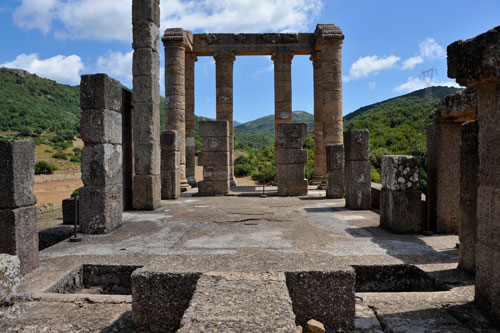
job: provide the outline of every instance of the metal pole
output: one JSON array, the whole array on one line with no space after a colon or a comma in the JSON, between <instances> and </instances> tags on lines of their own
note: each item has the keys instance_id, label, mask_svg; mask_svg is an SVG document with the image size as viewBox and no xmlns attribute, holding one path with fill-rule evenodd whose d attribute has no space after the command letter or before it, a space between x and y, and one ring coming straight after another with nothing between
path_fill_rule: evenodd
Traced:
<instances>
[{"instance_id":1,"label":"metal pole","mask_svg":"<svg viewBox=\"0 0 500 333\"><path fill-rule=\"evenodd\" d=\"M78 201L79 197L77 195L74 199L74 236L68 240L71 242L80 242L82 239L77 236L77 232L78 216Z\"/></svg>"}]
</instances>

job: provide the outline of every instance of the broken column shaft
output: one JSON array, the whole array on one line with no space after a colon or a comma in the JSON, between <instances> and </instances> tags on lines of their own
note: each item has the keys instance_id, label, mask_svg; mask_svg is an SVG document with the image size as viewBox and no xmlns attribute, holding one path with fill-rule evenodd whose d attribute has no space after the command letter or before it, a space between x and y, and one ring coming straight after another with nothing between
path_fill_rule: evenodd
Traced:
<instances>
[{"instance_id":1,"label":"broken column shaft","mask_svg":"<svg viewBox=\"0 0 500 333\"><path fill-rule=\"evenodd\" d=\"M369 130L352 130L344 133L344 142L345 170L344 174L345 180L345 195L346 207L352 209L370 209L371 205L371 167L369 157ZM340 173L337 177L341 176ZM338 184L340 181L336 181Z\"/></svg>"},{"instance_id":2,"label":"broken column shaft","mask_svg":"<svg viewBox=\"0 0 500 333\"><path fill-rule=\"evenodd\" d=\"M280 123L277 127L276 173L278 178L278 194L286 196L292 196L307 195L308 191L308 182L305 178L305 165L307 162L308 154L307 150L302 149L302 138L307 137L307 123Z\"/></svg>"}]
</instances>

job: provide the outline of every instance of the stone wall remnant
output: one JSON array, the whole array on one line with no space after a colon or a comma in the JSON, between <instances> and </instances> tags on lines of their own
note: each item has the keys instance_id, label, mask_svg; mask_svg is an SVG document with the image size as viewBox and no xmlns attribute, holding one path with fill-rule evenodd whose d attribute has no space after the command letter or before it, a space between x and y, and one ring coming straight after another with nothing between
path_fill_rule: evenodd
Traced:
<instances>
[{"instance_id":1,"label":"stone wall remnant","mask_svg":"<svg viewBox=\"0 0 500 333\"><path fill-rule=\"evenodd\" d=\"M161 181L162 179L161 195L162 199L176 199L180 197L180 136L177 131L167 130L162 133L160 138L161 144L161 154L162 160Z\"/></svg>"},{"instance_id":2,"label":"stone wall remnant","mask_svg":"<svg viewBox=\"0 0 500 333\"><path fill-rule=\"evenodd\" d=\"M345 190L344 159L344 145L340 144L335 145L326 145L326 150L327 181L326 196L328 198L336 199L340 199L344 197Z\"/></svg>"},{"instance_id":3,"label":"stone wall remnant","mask_svg":"<svg viewBox=\"0 0 500 333\"><path fill-rule=\"evenodd\" d=\"M7 254L0 253L0 305L8 304L12 298L15 294L17 288L20 283L21 271L21 265L20 261L18 257Z\"/></svg>"},{"instance_id":4,"label":"stone wall remnant","mask_svg":"<svg viewBox=\"0 0 500 333\"><path fill-rule=\"evenodd\" d=\"M202 151L198 158L199 165L203 166L203 181L198 182L198 195L221 195L229 193L230 187L230 133L229 129L230 123L225 120L219 120L215 121L200 121L199 134L203 142Z\"/></svg>"},{"instance_id":5,"label":"stone wall remnant","mask_svg":"<svg viewBox=\"0 0 500 333\"><path fill-rule=\"evenodd\" d=\"M352 209L370 209L371 205L371 168L369 156L369 131L365 129L363 130L352 130L344 133L345 174L345 187L346 207Z\"/></svg>"},{"instance_id":6,"label":"stone wall remnant","mask_svg":"<svg viewBox=\"0 0 500 333\"><path fill-rule=\"evenodd\" d=\"M278 189L278 194L285 196L296 196L307 195L308 191L308 182L305 178L305 165L307 162L307 150L302 149L302 138L307 137L307 123L279 123L277 126L277 148L276 153Z\"/></svg>"},{"instance_id":7,"label":"stone wall remnant","mask_svg":"<svg viewBox=\"0 0 500 333\"><path fill-rule=\"evenodd\" d=\"M37 220L36 198L33 191L34 180L35 150L35 143L31 141L0 141L0 231L0 252L18 257L20 261L21 273L26 274L37 268L39 263Z\"/></svg>"},{"instance_id":8,"label":"stone wall remnant","mask_svg":"<svg viewBox=\"0 0 500 333\"><path fill-rule=\"evenodd\" d=\"M133 207L138 210L155 210L160 204L161 199L160 160L160 135L159 131L160 125L160 87L159 83L160 71L160 58L159 54L160 48L160 13L159 0L133 0L132 5L133 40L132 46L134 50L133 63L133 92L134 110L133 114L134 166Z\"/></svg>"},{"instance_id":9,"label":"stone wall remnant","mask_svg":"<svg viewBox=\"0 0 500 333\"><path fill-rule=\"evenodd\" d=\"M385 229L398 233L418 233L421 229L421 193L418 189L420 184L420 163L418 158L413 156L397 155L387 155L382 157L381 164L381 172L382 190L380 196L380 226Z\"/></svg>"},{"instance_id":10,"label":"stone wall remnant","mask_svg":"<svg viewBox=\"0 0 500 333\"><path fill-rule=\"evenodd\" d=\"M479 169L478 176L479 184L477 192L477 220L475 301L496 320L500 322L500 271L499 267L500 249L500 201L500 150L498 144L500 137L500 69L500 25L474 38L464 41L460 40L448 46L448 77L456 79L457 83L477 90L477 119L479 123L478 142Z\"/></svg>"},{"instance_id":11,"label":"stone wall remnant","mask_svg":"<svg viewBox=\"0 0 500 333\"><path fill-rule=\"evenodd\" d=\"M123 206L123 174L122 165L123 161L122 138L122 86L120 82L110 78L104 74L97 74L93 75L83 75L81 81L81 99L82 113L80 126L82 139L85 144L82 151L82 161L81 165L83 186L80 190L79 203L79 223L81 232L93 234L108 233L121 226Z\"/></svg>"}]
</instances>

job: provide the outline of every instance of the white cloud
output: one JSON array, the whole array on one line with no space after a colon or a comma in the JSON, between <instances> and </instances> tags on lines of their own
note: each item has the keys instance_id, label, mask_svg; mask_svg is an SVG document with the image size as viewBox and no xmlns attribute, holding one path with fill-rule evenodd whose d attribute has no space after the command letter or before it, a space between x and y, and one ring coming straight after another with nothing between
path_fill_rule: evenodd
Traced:
<instances>
[{"instance_id":1,"label":"white cloud","mask_svg":"<svg viewBox=\"0 0 500 333\"><path fill-rule=\"evenodd\" d=\"M411 92L417 90L422 89L427 87L427 81L419 78L409 77L407 82L395 88L394 87L394 91L403 92ZM429 82L431 86L441 86L454 87L458 88L459 86L456 82L452 81L439 82L433 79Z\"/></svg>"},{"instance_id":2,"label":"white cloud","mask_svg":"<svg viewBox=\"0 0 500 333\"><path fill-rule=\"evenodd\" d=\"M404 61L402 65L401 69L405 70L406 69L413 69L416 65L424 62L424 60L421 56L417 56L415 57L411 57Z\"/></svg>"},{"instance_id":3,"label":"white cloud","mask_svg":"<svg viewBox=\"0 0 500 333\"><path fill-rule=\"evenodd\" d=\"M446 54L443 47L436 42L435 39L431 38L427 38L427 39L421 42L419 46L420 48L420 54L421 56L426 57L430 59L440 59L444 58Z\"/></svg>"},{"instance_id":4,"label":"white cloud","mask_svg":"<svg viewBox=\"0 0 500 333\"><path fill-rule=\"evenodd\" d=\"M98 70L107 74L113 77L119 77L124 78L129 81L133 80L132 79L132 67L133 51L127 53L115 52L110 52L105 56L100 56L97 61L97 66Z\"/></svg>"},{"instance_id":5,"label":"white cloud","mask_svg":"<svg viewBox=\"0 0 500 333\"><path fill-rule=\"evenodd\" d=\"M371 74L378 74L380 71L393 68L397 62L399 62L401 58L393 55L387 56L380 58L375 55L371 56L361 57L352 65L349 72L349 76L344 78L345 81L367 77Z\"/></svg>"},{"instance_id":6,"label":"white cloud","mask_svg":"<svg viewBox=\"0 0 500 333\"><path fill-rule=\"evenodd\" d=\"M161 30L170 27L181 27L189 30L219 32L305 31L319 14L322 8L323 0L176 0L163 0L161 4ZM131 0L20 0L21 4L14 13L14 21L17 26L27 29L37 29L46 34L53 29L53 22L62 23L63 28L54 31L54 35L60 38L97 40L102 41L115 40L126 42L131 42Z\"/></svg>"},{"instance_id":7,"label":"white cloud","mask_svg":"<svg viewBox=\"0 0 500 333\"><path fill-rule=\"evenodd\" d=\"M376 88L376 82L374 81L370 81L369 83L368 81L368 86L369 90L375 90Z\"/></svg>"},{"instance_id":8,"label":"white cloud","mask_svg":"<svg viewBox=\"0 0 500 333\"><path fill-rule=\"evenodd\" d=\"M266 57L270 63L269 64L266 68L258 70L253 73L252 74L253 79L260 81L261 81L260 76L267 72L273 71L274 69L274 63L271 58L270 56L266 56Z\"/></svg>"},{"instance_id":9,"label":"white cloud","mask_svg":"<svg viewBox=\"0 0 500 333\"><path fill-rule=\"evenodd\" d=\"M84 65L80 57L76 55L65 56L59 55L47 59L41 60L38 54L20 54L14 61L0 64L0 67L17 68L23 69L31 73L33 73L45 78L51 79L61 83L69 83L76 84L80 82L80 72L84 69Z\"/></svg>"}]
</instances>

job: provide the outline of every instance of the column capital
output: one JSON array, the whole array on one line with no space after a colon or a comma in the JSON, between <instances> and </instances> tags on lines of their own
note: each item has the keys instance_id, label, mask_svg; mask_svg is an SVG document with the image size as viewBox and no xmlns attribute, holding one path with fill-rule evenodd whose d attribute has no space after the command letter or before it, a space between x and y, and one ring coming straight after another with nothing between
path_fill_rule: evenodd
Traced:
<instances>
[{"instance_id":1,"label":"column capital","mask_svg":"<svg viewBox=\"0 0 500 333\"><path fill-rule=\"evenodd\" d=\"M293 59L294 55L292 52L282 51L276 51L275 53L274 51L271 58L274 62L291 63L292 59Z\"/></svg>"},{"instance_id":2,"label":"column capital","mask_svg":"<svg viewBox=\"0 0 500 333\"><path fill-rule=\"evenodd\" d=\"M162 38L163 43L165 47L171 44L180 44L188 51L192 51L193 45L193 35L191 31L184 30L181 28L173 28L169 29L166 29Z\"/></svg>"},{"instance_id":3,"label":"column capital","mask_svg":"<svg viewBox=\"0 0 500 333\"><path fill-rule=\"evenodd\" d=\"M235 60L235 53L230 51L221 51L214 53L214 55L213 56L216 62L234 62Z\"/></svg>"},{"instance_id":4,"label":"column capital","mask_svg":"<svg viewBox=\"0 0 500 333\"><path fill-rule=\"evenodd\" d=\"M318 24L314 33L314 37L315 45L318 50L322 44L336 44L341 47L344 36L341 29L337 26L333 24Z\"/></svg>"}]
</instances>

